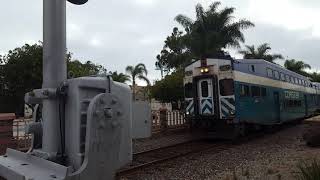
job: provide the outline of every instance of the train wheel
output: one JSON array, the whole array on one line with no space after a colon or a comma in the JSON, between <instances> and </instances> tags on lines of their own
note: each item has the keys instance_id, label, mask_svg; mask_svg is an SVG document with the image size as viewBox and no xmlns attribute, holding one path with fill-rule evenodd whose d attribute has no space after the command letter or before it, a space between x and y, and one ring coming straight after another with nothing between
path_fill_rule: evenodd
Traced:
<instances>
[{"instance_id":1,"label":"train wheel","mask_svg":"<svg viewBox=\"0 0 320 180\"><path fill-rule=\"evenodd\" d=\"M247 130L246 124L240 123L242 124L238 124L234 125L233 135L232 139L233 143L237 143L240 138L245 137L246 137L248 131Z\"/></svg>"}]
</instances>

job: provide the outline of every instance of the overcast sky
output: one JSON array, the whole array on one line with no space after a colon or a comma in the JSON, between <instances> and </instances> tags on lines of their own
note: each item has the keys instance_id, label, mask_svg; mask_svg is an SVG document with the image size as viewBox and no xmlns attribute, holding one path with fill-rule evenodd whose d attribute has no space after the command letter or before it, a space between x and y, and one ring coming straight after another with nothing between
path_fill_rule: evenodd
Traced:
<instances>
[{"instance_id":1,"label":"overcast sky","mask_svg":"<svg viewBox=\"0 0 320 180\"><path fill-rule=\"evenodd\" d=\"M207 0L90 0L87 4L79 7L68 3L67 12L67 47L73 53L74 57L83 61L90 60L103 65L109 70L123 72L127 65L134 65L141 62L146 64L150 72L148 76L152 80L159 79L160 73L154 68L155 57L163 47L165 38L172 32L173 27L178 25L173 19L179 12L194 18L195 14L194 6L199 2L206 7L214 1ZM280 53L289 58L303 60L311 65L314 70L320 70L320 20L320 0L221 0L223 6L236 7L236 17L247 19L255 23L256 27L245 31L246 44L257 45L265 42L270 43L273 52ZM0 54L5 53L9 50L27 43L34 43L42 39L42 0L7 0L1 2L0 9L1 24L0 29ZM235 50L230 51L233 56L238 57Z\"/></svg>"}]
</instances>

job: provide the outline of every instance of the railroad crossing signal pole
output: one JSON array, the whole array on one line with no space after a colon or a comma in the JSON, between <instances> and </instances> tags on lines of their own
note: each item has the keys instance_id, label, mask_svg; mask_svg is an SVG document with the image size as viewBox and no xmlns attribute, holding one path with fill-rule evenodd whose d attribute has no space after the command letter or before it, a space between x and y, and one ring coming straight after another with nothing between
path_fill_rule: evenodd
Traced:
<instances>
[{"instance_id":1,"label":"railroad crossing signal pole","mask_svg":"<svg viewBox=\"0 0 320 180\"><path fill-rule=\"evenodd\" d=\"M59 87L67 78L66 55L66 0L43 0L43 82L42 89L55 89ZM43 122L43 129L42 148L43 152L49 153L49 159L54 158L61 147L59 147L61 143L60 143L59 122L59 99L55 98L43 99L43 108L42 112Z\"/></svg>"},{"instance_id":2,"label":"railroad crossing signal pole","mask_svg":"<svg viewBox=\"0 0 320 180\"><path fill-rule=\"evenodd\" d=\"M61 86L63 82L67 79L66 50L66 0L43 0L43 80L42 89L55 89ZM60 132L57 130L60 128L59 115L59 99L55 98L50 98L42 100L43 106L42 114L43 120L43 127L42 148L43 152L47 152L48 158L50 159L55 157L57 153L61 148L60 146L61 142ZM73 4L80 5L85 4L88 0L67 0Z\"/></svg>"}]
</instances>

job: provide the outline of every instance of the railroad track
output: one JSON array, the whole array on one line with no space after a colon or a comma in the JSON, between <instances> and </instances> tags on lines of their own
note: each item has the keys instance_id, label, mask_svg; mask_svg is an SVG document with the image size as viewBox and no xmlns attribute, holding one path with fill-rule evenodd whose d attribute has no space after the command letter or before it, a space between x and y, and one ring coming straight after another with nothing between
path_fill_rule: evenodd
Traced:
<instances>
[{"instance_id":1,"label":"railroad track","mask_svg":"<svg viewBox=\"0 0 320 180\"><path fill-rule=\"evenodd\" d=\"M223 144L214 142L206 141L191 141L177 144L160 148L150 150L136 153L133 155L133 159L132 163L128 166L121 169L117 172L118 176L129 174L147 167L158 164L168 161L195 153L198 153L210 150L213 150L217 152L220 152L227 149L232 146L229 144Z\"/></svg>"}]
</instances>

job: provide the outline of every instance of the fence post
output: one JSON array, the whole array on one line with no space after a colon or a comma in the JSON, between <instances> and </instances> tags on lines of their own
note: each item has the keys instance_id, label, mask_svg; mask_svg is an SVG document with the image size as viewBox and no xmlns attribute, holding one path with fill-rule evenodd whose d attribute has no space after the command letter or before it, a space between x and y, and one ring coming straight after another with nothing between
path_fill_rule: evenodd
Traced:
<instances>
[{"instance_id":1,"label":"fence post","mask_svg":"<svg viewBox=\"0 0 320 180\"><path fill-rule=\"evenodd\" d=\"M168 127L167 114L167 110L165 109L160 109L160 123L161 131L166 131Z\"/></svg>"},{"instance_id":2,"label":"fence post","mask_svg":"<svg viewBox=\"0 0 320 180\"><path fill-rule=\"evenodd\" d=\"M11 113L6 113L8 114L0 114L0 152L1 155L5 154L7 148L16 148L17 144L16 145L16 141L13 140L13 122L16 117L15 114Z\"/></svg>"}]
</instances>

